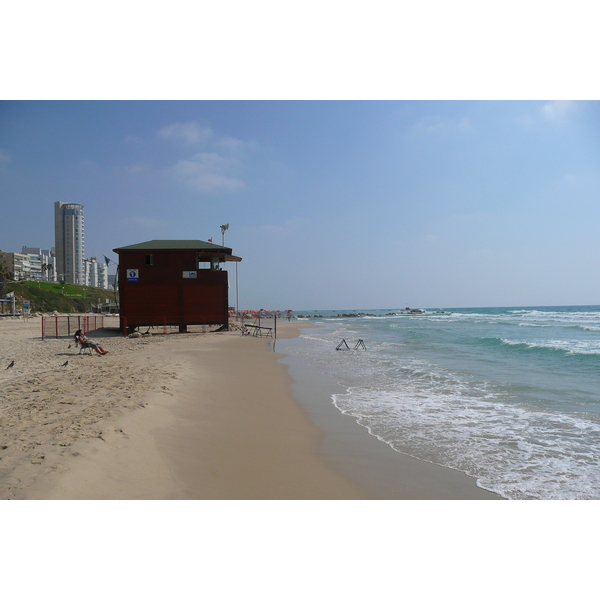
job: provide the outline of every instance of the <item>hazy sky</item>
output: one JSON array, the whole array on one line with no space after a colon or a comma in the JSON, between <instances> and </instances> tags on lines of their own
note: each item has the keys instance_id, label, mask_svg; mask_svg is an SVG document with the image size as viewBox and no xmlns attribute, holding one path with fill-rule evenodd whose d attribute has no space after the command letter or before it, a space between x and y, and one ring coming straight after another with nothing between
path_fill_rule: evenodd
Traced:
<instances>
[{"instance_id":1,"label":"hazy sky","mask_svg":"<svg viewBox=\"0 0 600 600\"><path fill-rule=\"evenodd\" d=\"M224 240L243 261L238 267L240 307L301 310L371 308L586 304L600 304L600 106L599 102L533 101L4 101L0 103L0 250L20 252L22 245L53 247L53 202L61 200L85 205L86 256L118 258L111 249L154 239L202 239L221 243L220 225L230 223Z\"/></svg>"}]
</instances>

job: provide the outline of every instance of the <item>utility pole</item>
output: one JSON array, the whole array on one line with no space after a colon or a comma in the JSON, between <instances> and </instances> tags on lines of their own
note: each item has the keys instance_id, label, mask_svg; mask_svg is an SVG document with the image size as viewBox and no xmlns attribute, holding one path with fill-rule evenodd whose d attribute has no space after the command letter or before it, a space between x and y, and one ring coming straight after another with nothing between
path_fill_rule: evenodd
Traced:
<instances>
[{"instance_id":1,"label":"utility pole","mask_svg":"<svg viewBox=\"0 0 600 600\"><path fill-rule=\"evenodd\" d=\"M225 230L226 232L229 228L229 224L224 224L226 225L221 225L220 227L222 234L222 244L224 247L224 238Z\"/></svg>"}]
</instances>

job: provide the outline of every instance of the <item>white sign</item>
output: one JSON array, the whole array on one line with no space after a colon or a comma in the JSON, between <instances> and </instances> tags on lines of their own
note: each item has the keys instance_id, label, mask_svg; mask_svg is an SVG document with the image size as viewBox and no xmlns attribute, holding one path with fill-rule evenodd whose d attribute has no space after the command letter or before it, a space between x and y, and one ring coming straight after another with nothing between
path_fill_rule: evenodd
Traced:
<instances>
[{"instance_id":1,"label":"white sign","mask_svg":"<svg viewBox=\"0 0 600 600\"><path fill-rule=\"evenodd\" d=\"M197 278L197 271L183 271L183 278Z\"/></svg>"},{"instance_id":2,"label":"white sign","mask_svg":"<svg viewBox=\"0 0 600 600\"><path fill-rule=\"evenodd\" d=\"M128 269L127 272L127 281L139 281L139 269Z\"/></svg>"}]
</instances>

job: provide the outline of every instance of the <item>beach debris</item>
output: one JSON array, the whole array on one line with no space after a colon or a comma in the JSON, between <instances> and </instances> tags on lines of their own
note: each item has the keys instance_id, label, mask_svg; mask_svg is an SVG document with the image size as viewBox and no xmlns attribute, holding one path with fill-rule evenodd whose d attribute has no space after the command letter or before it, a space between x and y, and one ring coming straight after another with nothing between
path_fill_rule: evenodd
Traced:
<instances>
[{"instance_id":1,"label":"beach debris","mask_svg":"<svg viewBox=\"0 0 600 600\"><path fill-rule=\"evenodd\" d=\"M65 367L68 365L69 361L68 360L66 361L60 366Z\"/></svg>"},{"instance_id":2,"label":"beach debris","mask_svg":"<svg viewBox=\"0 0 600 600\"><path fill-rule=\"evenodd\" d=\"M15 363L14 359L7 367L6 369L9 369L13 367Z\"/></svg>"}]
</instances>

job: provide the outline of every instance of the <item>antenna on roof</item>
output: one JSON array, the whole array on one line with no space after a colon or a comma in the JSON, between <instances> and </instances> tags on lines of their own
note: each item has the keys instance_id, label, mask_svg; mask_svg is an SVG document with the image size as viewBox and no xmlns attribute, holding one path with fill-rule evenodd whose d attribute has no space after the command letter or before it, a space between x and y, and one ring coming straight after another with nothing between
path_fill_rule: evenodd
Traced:
<instances>
[{"instance_id":1,"label":"antenna on roof","mask_svg":"<svg viewBox=\"0 0 600 600\"><path fill-rule=\"evenodd\" d=\"M229 224L225 224L220 226L221 231L222 235L222 244L224 247L224 238L225 230L226 232L229 228Z\"/></svg>"}]
</instances>

